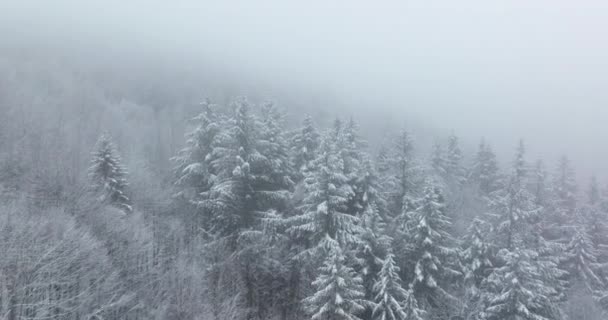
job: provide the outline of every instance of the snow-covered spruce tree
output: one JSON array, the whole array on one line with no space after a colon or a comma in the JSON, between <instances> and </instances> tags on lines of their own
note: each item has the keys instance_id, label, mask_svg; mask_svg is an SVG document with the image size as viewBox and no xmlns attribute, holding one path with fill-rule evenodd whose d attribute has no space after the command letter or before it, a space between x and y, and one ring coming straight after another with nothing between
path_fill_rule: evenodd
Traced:
<instances>
[{"instance_id":1,"label":"snow-covered spruce tree","mask_svg":"<svg viewBox=\"0 0 608 320\"><path fill-rule=\"evenodd\" d=\"M361 183L366 183L360 178L366 169L363 166L364 158L363 149L367 143L360 137L358 125L352 117L342 128L337 137L335 144L343 162L343 172L353 192L347 204L347 213L357 216L360 216L364 208L363 198L366 191Z\"/></svg>"},{"instance_id":2,"label":"snow-covered spruce tree","mask_svg":"<svg viewBox=\"0 0 608 320\"><path fill-rule=\"evenodd\" d=\"M494 244L500 250L494 271L482 285L483 298L489 311L493 316L486 319L498 319L521 316L518 312L523 309L523 314L539 315L549 319L554 319L560 317L556 305L561 297L563 271L558 268L553 245L541 236L538 227L541 208L537 206L534 198L527 188L527 168L525 160L525 150L522 142L519 143L512 171L504 188L491 194L491 214L496 232ZM539 297L537 301L531 301L524 296L531 295ZM508 303L502 301L507 295L511 295L512 302ZM500 285L506 281L515 281L512 286ZM517 299L523 299L529 303L516 307L522 302ZM513 269L520 266L520 262L522 269Z\"/></svg>"},{"instance_id":3,"label":"snow-covered spruce tree","mask_svg":"<svg viewBox=\"0 0 608 320\"><path fill-rule=\"evenodd\" d=\"M459 146L458 137L452 134L448 137L448 141L446 153L446 166L445 166L447 178L449 182L455 185L459 185L465 182L465 178L464 169L462 165L462 152Z\"/></svg>"},{"instance_id":4,"label":"snow-covered spruce tree","mask_svg":"<svg viewBox=\"0 0 608 320\"><path fill-rule=\"evenodd\" d=\"M551 297L554 292L550 285L543 281L542 275L534 261L537 257L536 251L521 248L501 249L496 257L500 264L484 283L485 289L483 299L486 305L479 313L478 318L486 320L546 320L561 319L558 309Z\"/></svg>"},{"instance_id":5,"label":"snow-covered spruce tree","mask_svg":"<svg viewBox=\"0 0 608 320\"><path fill-rule=\"evenodd\" d=\"M431 166L436 173L441 177L445 177L447 173L446 169L447 161L445 157L445 153L441 144L437 141L433 144L433 148L431 154Z\"/></svg>"},{"instance_id":6,"label":"snow-covered spruce tree","mask_svg":"<svg viewBox=\"0 0 608 320\"><path fill-rule=\"evenodd\" d=\"M475 184L478 188L481 195L486 196L500 187L500 175L496 157L490 145L483 140L480 143L477 153L474 158L472 167L469 176L469 181Z\"/></svg>"},{"instance_id":7,"label":"snow-covered spruce tree","mask_svg":"<svg viewBox=\"0 0 608 320\"><path fill-rule=\"evenodd\" d=\"M211 155L217 141L217 137L220 133L222 128L221 118L217 113L217 106L207 101L201 103L203 111L197 116L190 121L194 124L193 130L186 134L186 146L172 159L176 165L174 170L177 178L175 183L179 190L176 195L185 197L190 200L196 200L202 192L209 190L212 180Z\"/></svg>"},{"instance_id":8,"label":"snow-covered spruce tree","mask_svg":"<svg viewBox=\"0 0 608 320\"><path fill-rule=\"evenodd\" d=\"M413 270L409 270L407 274L412 274L413 279L404 279L412 282L414 292L419 302L428 307L446 307L445 303L453 298L448 292L450 281L456 279L462 275L455 267L458 257L458 249L454 246L455 240L449 232L451 225L450 219L446 216L446 209L441 192L436 186L426 186L424 194L417 209L409 214L408 229L413 249L409 257L415 264Z\"/></svg>"},{"instance_id":9,"label":"snow-covered spruce tree","mask_svg":"<svg viewBox=\"0 0 608 320\"><path fill-rule=\"evenodd\" d=\"M290 143L292 160L294 168L301 174L309 169L312 161L316 158L316 154L317 150L320 145L320 136L311 116L307 115L304 119L302 126L292 137Z\"/></svg>"},{"instance_id":10,"label":"snow-covered spruce tree","mask_svg":"<svg viewBox=\"0 0 608 320\"><path fill-rule=\"evenodd\" d=\"M496 233L495 243L498 248L505 248L510 250L516 247L526 247L526 237L530 236L529 230L531 221L537 217L541 209L536 205L534 197L527 189L527 166L525 160L525 150L523 141L520 141L516 154L511 173L507 178L507 181L504 187L494 192L490 196L490 214Z\"/></svg>"},{"instance_id":11,"label":"snow-covered spruce tree","mask_svg":"<svg viewBox=\"0 0 608 320\"><path fill-rule=\"evenodd\" d=\"M312 169L306 172L306 193L301 208L302 214L291 217L286 220L287 232L293 236L303 239L309 246L298 255L308 261L322 258L325 254L328 246L327 239L331 239L343 246L355 244L357 240L359 218L348 213L347 203L353 196L353 192L344 173L342 157L336 148L335 141L330 134L324 137L317 157L312 163Z\"/></svg>"},{"instance_id":12,"label":"snow-covered spruce tree","mask_svg":"<svg viewBox=\"0 0 608 320\"><path fill-rule=\"evenodd\" d=\"M194 127L191 131L186 134L186 145L172 160L175 165L174 169L176 191L175 196L179 199L183 199L189 204L194 204L186 206L182 211L191 214L186 218L190 220L190 228L194 233L198 233L201 228L210 229L212 226L206 225L211 221L206 216L204 210L196 204L202 200L202 194L210 190L214 183L215 171L212 167L211 163L213 159L213 150L217 145L220 135L223 134L223 125L225 120L218 112L219 106L213 104L207 100L201 104L202 112L190 121Z\"/></svg>"},{"instance_id":13,"label":"snow-covered spruce tree","mask_svg":"<svg viewBox=\"0 0 608 320\"><path fill-rule=\"evenodd\" d=\"M540 206L549 211L549 198L547 182L548 174L545 168L544 162L542 160L538 160L535 165L531 175L530 184L530 189L534 196L536 205Z\"/></svg>"},{"instance_id":14,"label":"snow-covered spruce tree","mask_svg":"<svg viewBox=\"0 0 608 320\"><path fill-rule=\"evenodd\" d=\"M556 204L558 207L566 209L568 214L572 214L576 208L577 204L576 198L577 192L577 188L575 175L570 163L570 160L565 156L560 158L555 174L553 184L553 188Z\"/></svg>"},{"instance_id":15,"label":"snow-covered spruce tree","mask_svg":"<svg viewBox=\"0 0 608 320\"><path fill-rule=\"evenodd\" d=\"M473 220L462 242L462 249L460 253L463 268L465 284L468 290L475 296L482 282L490 273L493 267L493 248L489 239L491 226L485 221L478 217Z\"/></svg>"},{"instance_id":16,"label":"snow-covered spruce tree","mask_svg":"<svg viewBox=\"0 0 608 320\"><path fill-rule=\"evenodd\" d=\"M393 254L389 253L384 260L376 282L374 285L375 302L372 314L372 319L377 320L405 320L416 319L409 316L418 312L417 303L409 301L408 307L412 308L412 303L414 310L406 310L404 304L409 299L416 299L412 296L401 286L401 280L399 276L399 269L395 263Z\"/></svg>"},{"instance_id":17,"label":"snow-covered spruce tree","mask_svg":"<svg viewBox=\"0 0 608 320\"><path fill-rule=\"evenodd\" d=\"M404 303L403 302L406 319L411 320L422 320L426 319L427 312L420 308L413 291L410 285L410 289L406 291L406 297Z\"/></svg>"},{"instance_id":18,"label":"snow-covered spruce tree","mask_svg":"<svg viewBox=\"0 0 608 320\"><path fill-rule=\"evenodd\" d=\"M594 174L591 178L587 192L588 204L591 206L597 206L601 204L602 196L599 185L597 179L597 178Z\"/></svg>"},{"instance_id":19,"label":"snow-covered spruce tree","mask_svg":"<svg viewBox=\"0 0 608 320\"><path fill-rule=\"evenodd\" d=\"M413 209L413 205L417 190L416 189L419 177L414 163L413 148L413 142L410 135L406 130L402 130L395 138L390 153L390 176L389 178L391 185L392 192L387 195L389 203L389 211L395 217L405 217L406 213Z\"/></svg>"},{"instance_id":20,"label":"snow-covered spruce tree","mask_svg":"<svg viewBox=\"0 0 608 320\"><path fill-rule=\"evenodd\" d=\"M284 192L280 194L281 198L270 199L266 199L275 206L279 205L283 207L288 199L285 192L291 188L294 184L291 178L294 174L294 170L290 161L289 148L284 135L284 116L280 110L272 103L265 103L262 108L262 118L258 146L258 151L265 160L260 162L259 167L261 173L267 176L260 181L264 186L260 187L267 189L279 189L273 191L283 190Z\"/></svg>"},{"instance_id":21,"label":"snow-covered spruce tree","mask_svg":"<svg viewBox=\"0 0 608 320\"><path fill-rule=\"evenodd\" d=\"M267 138L270 130L252 114L250 103L244 99L237 99L233 105L234 114L226 122L211 155L211 164L215 177L215 182L210 189L202 194L202 200L197 203L209 216L209 229L207 233L212 234L215 241L208 245L222 246L226 253L225 258L235 273L232 277L236 279L241 293L238 297L244 310L241 316L245 319L257 319L266 317L262 310L267 309L270 302L263 295L267 291L265 287L274 281L265 281L276 277L275 258L272 250L266 250L267 244L262 231L262 218L281 210L289 198L290 179L280 156L273 153L282 147Z\"/></svg>"},{"instance_id":22,"label":"snow-covered spruce tree","mask_svg":"<svg viewBox=\"0 0 608 320\"><path fill-rule=\"evenodd\" d=\"M577 187L574 172L567 157L563 156L559 160L557 168L554 174L552 186L552 220L555 229L561 229L560 236L566 242L565 238L569 237L566 225L572 222L577 206Z\"/></svg>"},{"instance_id":23,"label":"snow-covered spruce tree","mask_svg":"<svg viewBox=\"0 0 608 320\"><path fill-rule=\"evenodd\" d=\"M358 315L364 311L364 304L362 300L364 296L362 282L361 278L356 274L354 270L345 263L345 257L339 243L325 234L326 239L323 242L327 244L326 257L323 266L319 268L319 275L313 283L315 290L314 294L304 300L303 302L305 310L311 315L311 319L316 320L359 320Z\"/></svg>"},{"instance_id":24,"label":"snow-covered spruce tree","mask_svg":"<svg viewBox=\"0 0 608 320\"><path fill-rule=\"evenodd\" d=\"M364 285L366 292L366 297L369 301L373 300L373 286L376 280L376 276L382 266L382 260L389 249L391 240L385 233L386 224L385 217L385 211L386 205L379 191L379 180L372 162L368 158L364 162L362 172L357 184L360 191L360 195L358 202L362 209L360 217L360 225L358 237L357 250L358 266L362 275Z\"/></svg>"},{"instance_id":25,"label":"snow-covered spruce tree","mask_svg":"<svg viewBox=\"0 0 608 320\"><path fill-rule=\"evenodd\" d=\"M584 225L576 224L573 236L570 242L566 248L566 252L562 262L565 269L570 273L570 284L573 285L578 282L582 283L585 287L591 293L602 290L606 287L605 280L598 276L599 266L597 259L597 254L592 241ZM582 221L582 216L578 218Z\"/></svg>"},{"instance_id":26,"label":"snow-covered spruce tree","mask_svg":"<svg viewBox=\"0 0 608 320\"><path fill-rule=\"evenodd\" d=\"M100 137L96 145L95 150L92 155L91 165L88 171L91 184L92 190L99 193L102 199L126 212L132 212L131 201L126 194L128 184L126 178L126 171L121 163L121 159L116 148L113 143L110 135L104 132Z\"/></svg>"},{"instance_id":27,"label":"snow-covered spruce tree","mask_svg":"<svg viewBox=\"0 0 608 320\"><path fill-rule=\"evenodd\" d=\"M605 201L603 196L599 189L597 179L593 176L588 191L588 204L582 208L583 212L583 223L593 243L593 246L597 254L598 263L604 264L608 263L608 213L605 207ZM608 274L608 270L606 270L601 274Z\"/></svg>"}]
</instances>

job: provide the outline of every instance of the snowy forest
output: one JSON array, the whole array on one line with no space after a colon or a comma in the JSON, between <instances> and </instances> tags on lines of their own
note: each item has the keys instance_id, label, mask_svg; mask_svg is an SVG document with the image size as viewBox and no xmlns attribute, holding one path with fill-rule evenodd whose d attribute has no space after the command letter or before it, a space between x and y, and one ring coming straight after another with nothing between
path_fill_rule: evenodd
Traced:
<instances>
[{"instance_id":1,"label":"snowy forest","mask_svg":"<svg viewBox=\"0 0 608 320\"><path fill-rule=\"evenodd\" d=\"M406 127L385 134L373 144L361 132L356 114L340 114L332 119L268 101L240 96L165 107L144 104L147 94L140 95L142 103L114 98L109 87L96 87L79 73L64 73L17 59L2 65L0 145L0 319L201 319L218 320L307 319L420 320L443 319L603 319L608 303L608 198L597 178L581 184L567 156L546 163L529 158L525 142L514 135L511 157L500 162L481 131L475 152L465 153L455 132L426 145L414 138L417 133Z\"/></svg>"},{"instance_id":2,"label":"snowy forest","mask_svg":"<svg viewBox=\"0 0 608 320\"><path fill-rule=\"evenodd\" d=\"M0 0L0 320L608 320L608 183L606 59L608 47L602 39L608 29L608 6L588 0L566 1L400 1L386 6L366 1L241 1L69 1Z\"/></svg>"}]
</instances>

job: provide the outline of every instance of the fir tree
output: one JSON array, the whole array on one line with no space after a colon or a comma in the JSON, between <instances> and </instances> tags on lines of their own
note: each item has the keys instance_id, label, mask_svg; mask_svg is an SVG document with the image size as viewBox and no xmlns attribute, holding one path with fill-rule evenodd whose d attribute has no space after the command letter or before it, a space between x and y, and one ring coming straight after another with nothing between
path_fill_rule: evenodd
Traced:
<instances>
[{"instance_id":1,"label":"fir tree","mask_svg":"<svg viewBox=\"0 0 608 320\"><path fill-rule=\"evenodd\" d=\"M493 254L492 246L488 238L490 227L488 223L479 218L475 218L468 229L463 244L463 249L461 252L461 260L463 264L465 285L472 290L474 295L482 282L489 274L493 267Z\"/></svg>"},{"instance_id":2,"label":"fir tree","mask_svg":"<svg viewBox=\"0 0 608 320\"><path fill-rule=\"evenodd\" d=\"M500 179L499 170L495 154L492 150L491 146L483 140L480 143L478 151L474 159L473 165L470 174L470 180L478 186L481 195L486 196L500 187Z\"/></svg>"},{"instance_id":3,"label":"fir tree","mask_svg":"<svg viewBox=\"0 0 608 320\"><path fill-rule=\"evenodd\" d=\"M362 209L361 220L361 228L359 228L359 241L357 247L357 256L365 290L365 296L368 301L373 301L374 295L373 285L376 281L376 277L382 267L383 260L390 247L391 238L385 234L385 229L386 225L385 220L384 210L386 206L384 200L379 192L379 181L372 163L368 159L363 162L365 170L361 175L357 184L361 193L358 202Z\"/></svg>"},{"instance_id":4,"label":"fir tree","mask_svg":"<svg viewBox=\"0 0 608 320\"><path fill-rule=\"evenodd\" d=\"M320 135L318 132L313 120L311 116L305 116L301 129L299 129L291 139L291 147L292 161L295 169L296 169L300 172L306 172L310 167L312 162L316 157L317 150L320 145Z\"/></svg>"},{"instance_id":5,"label":"fir tree","mask_svg":"<svg viewBox=\"0 0 608 320\"><path fill-rule=\"evenodd\" d=\"M106 133L101 135L96 145L95 149L89 170L89 175L92 185L92 189L96 192L100 193L102 200L107 202L127 212L132 212L131 201L126 194L126 190L128 185L126 178L126 171L121 163L121 159L111 139L110 135Z\"/></svg>"},{"instance_id":6,"label":"fir tree","mask_svg":"<svg viewBox=\"0 0 608 320\"><path fill-rule=\"evenodd\" d=\"M423 309L420 309L412 288L410 286L410 289L406 291L406 295L404 303L403 302L404 307L403 307L406 317L405 319L410 320L424 320L426 313Z\"/></svg>"},{"instance_id":7,"label":"fir tree","mask_svg":"<svg viewBox=\"0 0 608 320\"><path fill-rule=\"evenodd\" d=\"M547 178L548 175L545 169L544 164L542 160L538 160L535 165L534 170L532 174L531 189L533 193L535 199L535 203L539 206L548 207L548 203Z\"/></svg>"},{"instance_id":8,"label":"fir tree","mask_svg":"<svg viewBox=\"0 0 608 320\"><path fill-rule=\"evenodd\" d=\"M572 220L577 204L576 201L577 188L573 169L571 167L569 159L565 156L560 158L555 174L552 187L554 200L553 207L555 211L555 223L561 226L564 226Z\"/></svg>"},{"instance_id":9,"label":"fir tree","mask_svg":"<svg viewBox=\"0 0 608 320\"><path fill-rule=\"evenodd\" d=\"M490 197L490 216L492 217L494 226L497 232L497 247L511 249L515 247L525 247L526 239L530 234L525 230L530 227L529 223L538 216L540 209L535 203L533 196L527 189L526 183L527 175L527 168L524 156L525 154L525 148L521 140L517 150L511 174L508 178L508 181L504 187L492 193Z\"/></svg>"},{"instance_id":10,"label":"fir tree","mask_svg":"<svg viewBox=\"0 0 608 320\"><path fill-rule=\"evenodd\" d=\"M326 241L329 245L327 252L327 256L323 265L319 270L320 274L312 284L316 290L314 294L303 301L306 311L311 315L311 319L316 320L360 320L358 316L364 309L362 280L354 271L354 270L345 264L345 258L339 244L333 239L326 235Z\"/></svg>"},{"instance_id":11,"label":"fir tree","mask_svg":"<svg viewBox=\"0 0 608 320\"><path fill-rule=\"evenodd\" d=\"M199 200L200 194L209 190L213 182L213 177L214 173L211 167L211 156L217 142L217 138L222 129L222 118L216 113L217 106L207 101L202 103L203 111L191 121L196 125L194 129L186 135L186 146L172 160L176 163L175 172L177 178L175 183L179 190L176 195L185 197L190 200Z\"/></svg>"},{"instance_id":12,"label":"fir tree","mask_svg":"<svg viewBox=\"0 0 608 320\"><path fill-rule=\"evenodd\" d=\"M379 273L378 279L374 286L375 298L375 305L373 309L372 318L376 320L407 320L412 319L406 312L403 303L409 298L408 293L401 285L398 273L399 269L395 264L394 257L390 252L384 260L382 267Z\"/></svg>"},{"instance_id":13,"label":"fir tree","mask_svg":"<svg viewBox=\"0 0 608 320\"><path fill-rule=\"evenodd\" d=\"M581 281L590 292L603 289L605 286L605 281L597 274L599 266L597 259L597 254L592 241L585 227L578 224L575 228L574 235L566 248L566 253L563 262L566 270L568 270L571 276L570 283Z\"/></svg>"},{"instance_id":14,"label":"fir tree","mask_svg":"<svg viewBox=\"0 0 608 320\"><path fill-rule=\"evenodd\" d=\"M601 204L601 194L597 179L595 175L591 177L591 179L587 193L588 201L588 202L590 206L597 206Z\"/></svg>"},{"instance_id":15,"label":"fir tree","mask_svg":"<svg viewBox=\"0 0 608 320\"><path fill-rule=\"evenodd\" d=\"M446 165L445 163L446 172L449 182L453 183L457 185L464 183L465 179L464 174L464 170L462 166L462 152L459 146L458 138L452 133L448 138L448 142L446 154Z\"/></svg>"},{"instance_id":16,"label":"fir tree","mask_svg":"<svg viewBox=\"0 0 608 320\"><path fill-rule=\"evenodd\" d=\"M558 319L556 314L556 307L552 301L551 296L555 290L543 282L541 273L533 261L537 258L537 254L531 250L517 248L512 250L503 249L497 254L500 264L488 278L484 284L486 288L484 299L486 305L480 313L480 318L486 320L543 320Z\"/></svg>"},{"instance_id":17,"label":"fir tree","mask_svg":"<svg viewBox=\"0 0 608 320\"><path fill-rule=\"evenodd\" d=\"M462 274L452 267L456 262L458 252L456 248L449 246L454 240L448 231L451 223L445 212L445 206L443 196L438 188L430 186L425 189L425 194L417 210L411 213L411 217L409 223L410 227L409 231L413 245L413 251L411 258L415 263L412 282L414 291L418 297L432 307L437 307L441 301L447 298L452 298L447 291L449 280L457 277Z\"/></svg>"},{"instance_id":18,"label":"fir tree","mask_svg":"<svg viewBox=\"0 0 608 320\"><path fill-rule=\"evenodd\" d=\"M413 199L413 193L415 188L413 147L413 142L408 132L404 130L395 138L392 156L393 177L394 185L394 191L392 197L394 203L392 206L392 212L397 215L401 215L408 212L412 209Z\"/></svg>"},{"instance_id":19,"label":"fir tree","mask_svg":"<svg viewBox=\"0 0 608 320\"><path fill-rule=\"evenodd\" d=\"M348 202L353 196L352 188L348 183L348 179L344 174L342 158L336 149L334 141L331 136L323 139L318 156L312 163L312 169L306 175L306 194L301 207L302 214L292 217L287 220L288 227L287 232L299 238L303 238L308 244L308 248L299 254L315 257L320 257L327 245L325 240L332 239L342 246L357 243L358 224L359 218L348 213Z\"/></svg>"},{"instance_id":20,"label":"fir tree","mask_svg":"<svg viewBox=\"0 0 608 320\"><path fill-rule=\"evenodd\" d=\"M439 142L434 142L431 157L431 165L434 171L441 177L445 177L447 173L446 169L447 161L445 158L444 150Z\"/></svg>"}]
</instances>

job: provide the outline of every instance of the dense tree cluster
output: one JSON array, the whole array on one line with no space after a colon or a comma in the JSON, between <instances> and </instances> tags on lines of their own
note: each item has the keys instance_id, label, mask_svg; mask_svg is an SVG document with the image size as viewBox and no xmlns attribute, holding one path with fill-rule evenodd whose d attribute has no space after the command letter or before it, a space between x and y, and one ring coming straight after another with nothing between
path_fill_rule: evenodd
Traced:
<instances>
[{"instance_id":1,"label":"dense tree cluster","mask_svg":"<svg viewBox=\"0 0 608 320\"><path fill-rule=\"evenodd\" d=\"M573 169L565 156L551 178L541 162L530 166L523 141L518 144L512 162L501 168L489 142L483 140L475 153L467 154L454 133L432 147L431 155L424 154L406 129L394 134L390 143L377 148L364 141L355 118L337 119L326 129L317 126L314 117L295 114L303 123L288 126L283 110L271 103L257 104L241 97L223 106L205 101L188 124L186 138L171 159L172 170L166 170L156 158L133 152L123 136L116 145L109 134L102 134L94 148L88 171L82 165L59 169L55 172L71 172L69 177L54 182L42 166L14 161L20 154L3 151L0 166L0 319L234 319L403 320L460 319L483 320L516 319L545 320L579 319L581 300L590 308L608 310L608 204L596 178L591 181L586 200L579 196ZM30 187L21 177L45 177ZM123 163L117 144L127 155Z\"/></svg>"}]
</instances>

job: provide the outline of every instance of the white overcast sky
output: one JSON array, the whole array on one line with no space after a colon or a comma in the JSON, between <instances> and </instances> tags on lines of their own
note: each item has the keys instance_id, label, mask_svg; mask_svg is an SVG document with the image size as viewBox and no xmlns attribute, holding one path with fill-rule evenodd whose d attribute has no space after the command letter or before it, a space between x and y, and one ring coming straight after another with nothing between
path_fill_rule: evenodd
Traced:
<instances>
[{"instance_id":1,"label":"white overcast sky","mask_svg":"<svg viewBox=\"0 0 608 320\"><path fill-rule=\"evenodd\" d=\"M401 1L195 1L91 0L67 1L1 0L0 5L0 31L8 37L62 41L75 45L110 44L128 51L175 58L176 63L211 63L259 77L277 85L323 89L355 107L357 112L366 112L371 108L399 116L416 115L435 127L454 131L475 144L481 135L494 142L501 153L509 153L519 137L525 138L534 154L551 160L566 152L575 162L583 180L593 171L608 179L608 154L606 150L608 137L608 62L608 1L592 0L485 0L437 1L433 0Z\"/></svg>"}]
</instances>

